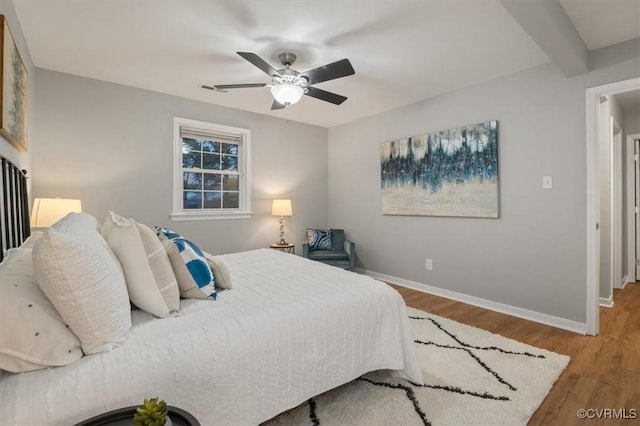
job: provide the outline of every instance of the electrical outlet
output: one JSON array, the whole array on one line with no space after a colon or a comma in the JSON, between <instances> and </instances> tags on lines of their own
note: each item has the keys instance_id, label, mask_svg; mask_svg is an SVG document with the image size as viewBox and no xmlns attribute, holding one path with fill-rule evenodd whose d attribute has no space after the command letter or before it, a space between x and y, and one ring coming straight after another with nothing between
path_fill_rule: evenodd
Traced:
<instances>
[{"instance_id":1,"label":"electrical outlet","mask_svg":"<svg viewBox=\"0 0 640 426\"><path fill-rule=\"evenodd\" d=\"M433 263L432 259L426 259L426 263L425 266L426 270L433 270Z\"/></svg>"}]
</instances>

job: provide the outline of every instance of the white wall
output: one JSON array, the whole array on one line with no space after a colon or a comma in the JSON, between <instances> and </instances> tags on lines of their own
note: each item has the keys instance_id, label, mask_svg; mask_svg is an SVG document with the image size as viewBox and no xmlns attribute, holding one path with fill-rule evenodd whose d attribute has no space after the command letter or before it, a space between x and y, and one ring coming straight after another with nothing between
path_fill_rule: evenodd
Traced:
<instances>
[{"instance_id":1,"label":"white wall","mask_svg":"<svg viewBox=\"0 0 640 426\"><path fill-rule=\"evenodd\" d=\"M613 191L614 213L614 259L615 265L613 265L613 288L621 288L622 280L626 273L627 264L626 255L626 240L624 237L626 230L626 216L625 212L626 188L626 169L624 152L626 151L626 137L624 133L624 112L615 96L612 99L612 108L611 113L614 120L613 138L611 141L614 154L614 169L612 174L614 193Z\"/></svg>"},{"instance_id":2,"label":"white wall","mask_svg":"<svg viewBox=\"0 0 640 426\"><path fill-rule=\"evenodd\" d=\"M623 231L624 239L624 246L625 271L629 272L628 280L633 281L636 273L630 274L634 267L634 263L629 264L635 257L635 226L633 216L630 224L627 215L632 216L632 213L625 210L625 217L624 221L625 227ZM625 146L627 143L627 135L633 135L640 134L640 110L628 108L624 110L624 126L623 133ZM631 184L632 186L635 181L634 176L636 169L626 170L627 160L627 149L624 150L625 158L624 162L625 166L625 185ZM634 198L629 196L633 205ZM625 193L625 204L627 200L626 191ZM631 154L633 153L633 149L631 149Z\"/></svg>"},{"instance_id":3,"label":"white wall","mask_svg":"<svg viewBox=\"0 0 640 426\"><path fill-rule=\"evenodd\" d=\"M586 321L586 95L586 88L638 76L640 61L633 59L614 66L602 66L598 71L568 79L552 65L546 65L330 129L329 136L329 226L344 227L357 246L357 266L368 270L582 323ZM496 220L456 218L385 216L380 213L380 144L385 141L494 119L499 121L500 218ZM546 191L540 187L543 175L553 175L554 188ZM425 258L433 258L433 271L425 271Z\"/></svg>"},{"instance_id":4,"label":"white wall","mask_svg":"<svg viewBox=\"0 0 640 426\"><path fill-rule=\"evenodd\" d=\"M612 159L610 135L611 134L610 123L612 101L612 97L600 97L598 120L598 141L597 139L598 153L597 159L598 165L598 175L599 219L600 245L599 249L600 253L599 280L600 287L599 292L599 297L604 300L610 298L612 293L611 272L611 238L613 230L611 226L612 215L611 214L611 199L612 193L610 189L611 163Z\"/></svg>"},{"instance_id":5,"label":"white wall","mask_svg":"<svg viewBox=\"0 0 640 426\"><path fill-rule=\"evenodd\" d=\"M26 67L28 76L27 99L27 152L23 153L14 148L14 147L0 135L0 156L4 157L23 169L27 169L28 176L32 176L31 158L36 146L31 137L32 124L35 118L34 109L35 104L34 75L34 66L23 35L21 27L16 14L11 0L0 0L0 14L4 15L10 28L13 37L22 59Z\"/></svg>"},{"instance_id":6,"label":"white wall","mask_svg":"<svg viewBox=\"0 0 640 426\"><path fill-rule=\"evenodd\" d=\"M199 243L205 249L214 253L228 252L264 247L278 239L278 218L270 216L271 199L276 198L292 198L294 215L286 221L287 239L298 244L303 238L305 227L327 226L327 129L273 118L158 93L41 69L36 69L37 99L37 121L32 130L39 147L32 159L37 173L33 183L34 197L59 196L82 199L84 210L103 220L109 208L146 224L168 226ZM181 222L171 222L169 216L172 206L172 144L174 116L251 129L252 135L252 209L254 214L252 219Z\"/></svg>"},{"instance_id":7,"label":"white wall","mask_svg":"<svg viewBox=\"0 0 640 426\"><path fill-rule=\"evenodd\" d=\"M600 119L602 125L599 129L599 155L598 159L599 167L598 185L600 204L600 251L601 255L600 268L600 291L599 295L601 299L610 299L612 295L612 289L616 287L622 277L614 277L612 282L612 272L613 266L611 256L611 250L621 250L622 265L619 270L626 271L626 239L621 239L618 244L612 245L612 235L618 231L612 225L617 226L623 225L622 236L626 229L624 209L624 199L614 201L615 195L612 191L612 177L616 174L621 181L615 183L620 186L618 194L624 196L625 175L624 156L620 159L616 154L623 146L614 147L611 137L611 116L622 131L624 124L624 113L614 95L609 97L600 105L602 112ZM617 209L612 218L611 202L621 203L621 209ZM618 221L617 225L611 219Z\"/></svg>"},{"instance_id":8,"label":"white wall","mask_svg":"<svg viewBox=\"0 0 640 426\"><path fill-rule=\"evenodd\" d=\"M640 110L636 109L625 110L624 120L625 124L625 134L629 135L636 134L640 134Z\"/></svg>"}]
</instances>

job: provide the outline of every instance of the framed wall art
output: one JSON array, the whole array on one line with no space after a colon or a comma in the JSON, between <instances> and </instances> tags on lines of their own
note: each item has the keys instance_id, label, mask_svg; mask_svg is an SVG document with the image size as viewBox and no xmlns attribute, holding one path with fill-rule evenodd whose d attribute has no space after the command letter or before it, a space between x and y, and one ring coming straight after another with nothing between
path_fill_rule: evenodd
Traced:
<instances>
[{"instance_id":1,"label":"framed wall art","mask_svg":"<svg viewBox=\"0 0 640 426\"><path fill-rule=\"evenodd\" d=\"M0 69L2 77L0 104L1 109L0 122L0 134L19 150L27 151L27 97L28 77L26 68L11 33L5 16L0 15L0 38L2 50L0 57Z\"/></svg>"},{"instance_id":2,"label":"framed wall art","mask_svg":"<svg viewBox=\"0 0 640 426\"><path fill-rule=\"evenodd\" d=\"M498 121L488 121L487 122L401 139L383 143L381 149L381 196L382 214L391 215L406 215L495 218L499 216L498 159Z\"/></svg>"}]
</instances>

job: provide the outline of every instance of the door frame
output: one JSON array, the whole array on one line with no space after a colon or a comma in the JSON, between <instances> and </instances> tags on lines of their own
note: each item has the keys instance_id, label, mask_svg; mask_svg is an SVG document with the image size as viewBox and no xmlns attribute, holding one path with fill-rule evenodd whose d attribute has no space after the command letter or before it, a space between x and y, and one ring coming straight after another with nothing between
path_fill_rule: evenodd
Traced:
<instances>
[{"instance_id":1,"label":"door frame","mask_svg":"<svg viewBox=\"0 0 640 426\"><path fill-rule=\"evenodd\" d=\"M587 191L586 226L587 255L586 270L586 333L590 335L597 335L599 331L599 288L598 265L600 261L597 247L598 235L598 210L599 206L597 184L597 153L599 100L601 96L608 96L623 92L640 89L640 78L631 79L594 87L586 89L586 164L587 177L586 187Z\"/></svg>"},{"instance_id":2,"label":"door frame","mask_svg":"<svg viewBox=\"0 0 640 426\"><path fill-rule=\"evenodd\" d=\"M637 256L636 251L636 215L635 211L636 203L636 179L635 172L636 168L635 161L635 141L640 139L640 133L627 135L625 147L626 149L626 200L627 222L627 277L629 282L633 282L638 280L636 272L636 260ZM634 237L631 238L632 232Z\"/></svg>"}]
</instances>

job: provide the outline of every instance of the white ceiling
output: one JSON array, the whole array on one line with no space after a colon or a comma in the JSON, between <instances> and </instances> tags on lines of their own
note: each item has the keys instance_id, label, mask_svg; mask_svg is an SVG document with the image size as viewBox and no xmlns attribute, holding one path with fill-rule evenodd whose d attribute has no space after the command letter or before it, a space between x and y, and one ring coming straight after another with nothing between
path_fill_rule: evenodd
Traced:
<instances>
[{"instance_id":1,"label":"white ceiling","mask_svg":"<svg viewBox=\"0 0 640 426\"><path fill-rule=\"evenodd\" d=\"M34 64L38 67L127 85L312 124L330 127L484 81L549 62L545 54L497 0L211 0L13 0ZM255 52L278 69L277 54L286 50L294 51L299 57L293 68L301 71L344 58L351 59L356 75L318 84L318 88L339 93L349 98L343 105L337 106L305 96L299 103L285 110L271 111L272 98L267 88L242 89L221 93L200 89L199 84L269 83L269 77L237 55L236 51ZM560 0L587 46L592 49L640 36L640 0ZM616 24L601 26L598 17L616 16Z\"/></svg>"},{"instance_id":2,"label":"white ceiling","mask_svg":"<svg viewBox=\"0 0 640 426\"><path fill-rule=\"evenodd\" d=\"M588 49L593 50L640 37L640 0L559 0Z\"/></svg>"}]
</instances>

